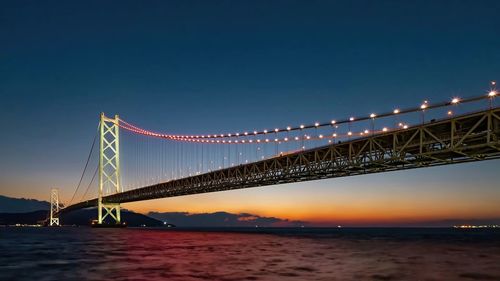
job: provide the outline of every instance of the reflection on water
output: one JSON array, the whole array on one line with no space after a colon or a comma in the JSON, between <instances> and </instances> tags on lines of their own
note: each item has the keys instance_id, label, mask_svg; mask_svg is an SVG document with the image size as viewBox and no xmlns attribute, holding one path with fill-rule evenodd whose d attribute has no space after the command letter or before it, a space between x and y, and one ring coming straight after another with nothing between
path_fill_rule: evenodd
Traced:
<instances>
[{"instance_id":1,"label":"reflection on water","mask_svg":"<svg viewBox=\"0 0 500 281\"><path fill-rule=\"evenodd\" d=\"M390 229L383 230L363 229L326 229L319 230L297 229L245 231L179 231L147 229L95 229L81 228L0 228L0 280L313 280L500 280L500 234L497 230L467 231L451 229L442 230Z\"/></svg>"}]
</instances>

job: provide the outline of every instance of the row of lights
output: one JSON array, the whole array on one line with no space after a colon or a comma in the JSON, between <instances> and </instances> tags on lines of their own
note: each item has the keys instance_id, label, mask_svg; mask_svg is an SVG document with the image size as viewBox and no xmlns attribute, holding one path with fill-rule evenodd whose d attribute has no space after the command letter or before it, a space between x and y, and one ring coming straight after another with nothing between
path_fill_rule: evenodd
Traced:
<instances>
[{"instance_id":1,"label":"row of lights","mask_svg":"<svg viewBox=\"0 0 500 281\"><path fill-rule=\"evenodd\" d=\"M173 138L174 140L188 142L206 143L219 144L243 144L266 143L280 143L292 141L303 141L327 139L332 139L344 137L359 136L365 136L371 133L383 133L393 131L387 127L383 127L381 131L371 131L367 129L357 133L350 131L344 134L332 133L334 134L328 135L320 134L316 136L306 135L299 137L300 136L291 137L268 139L270 138L262 139L236 140L222 140L218 139L216 140L212 139L212 140L189 138L182 138L184 137ZM408 129L410 125L402 123L398 124L399 129Z\"/></svg>"},{"instance_id":2,"label":"row of lights","mask_svg":"<svg viewBox=\"0 0 500 281\"><path fill-rule=\"evenodd\" d=\"M306 129L307 128L316 128L329 125L333 126L337 124L352 122L356 121L355 117L351 117L346 120L337 121L333 120L329 123L322 124L316 121L313 125L302 125L295 127L288 126L284 129L275 128L274 130L270 131L266 130L249 132L237 133L205 135L177 135L163 134L145 130L130 124L120 119L120 127L139 134L156 137L174 140L197 139L227 138L244 136L266 134ZM450 102L444 104L444 106L449 105L456 105L462 101L459 97L453 97ZM427 100L420 105L420 109L423 110L432 107ZM497 96L498 94L496 90L491 90L486 97L492 98ZM402 112L399 108L392 110L393 116ZM373 119L377 118L377 114L371 113L368 118L373 120ZM410 110L405 110L405 113L414 112L415 108ZM357 120L367 120L367 117L362 117ZM391 115L390 112L382 115L385 116ZM496 85L493 81L491 85ZM439 105L434 107L440 107Z\"/></svg>"}]
</instances>

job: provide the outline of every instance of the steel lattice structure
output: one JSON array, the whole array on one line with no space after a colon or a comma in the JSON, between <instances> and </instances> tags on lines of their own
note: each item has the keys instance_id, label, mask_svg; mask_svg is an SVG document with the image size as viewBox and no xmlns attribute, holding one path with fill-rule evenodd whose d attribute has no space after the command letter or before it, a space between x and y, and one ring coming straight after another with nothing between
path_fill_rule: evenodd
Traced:
<instances>
[{"instance_id":1,"label":"steel lattice structure","mask_svg":"<svg viewBox=\"0 0 500 281\"><path fill-rule=\"evenodd\" d=\"M100 137L99 170L99 190L97 202L98 210L98 224L102 224L104 220L108 215L114 219L118 225L121 221L120 207L119 202L111 202L103 200L104 194L117 193L121 192L120 175L119 140L119 119L116 115L114 119L107 118L102 112L100 119Z\"/></svg>"},{"instance_id":2,"label":"steel lattice structure","mask_svg":"<svg viewBox=\"0 0 500 281\"><path fill-rule=\"evenodd\" d=\"M58 189L53 188L55 189L51 189L50 206L50 215L49 226L58 226L60 225L59 214L60 210L59 199L59 194Z\"/></svg>"},{"instance_id":3,"label":"steel lattice structure","mask_svg":"<svg viewBox=\"0 0 500 281\"><path fill-rule=\"evenodd\" d=\"M255 187L358 175L452 164L500 158L500 107L468 114L395 131L370 136L280 156L260 161L166 182L111 195L101 198L107 204L114 204L186 195ZM64 212L98 205L98 198L75 204L64 209Z\"/></svg>"}]
</instances>

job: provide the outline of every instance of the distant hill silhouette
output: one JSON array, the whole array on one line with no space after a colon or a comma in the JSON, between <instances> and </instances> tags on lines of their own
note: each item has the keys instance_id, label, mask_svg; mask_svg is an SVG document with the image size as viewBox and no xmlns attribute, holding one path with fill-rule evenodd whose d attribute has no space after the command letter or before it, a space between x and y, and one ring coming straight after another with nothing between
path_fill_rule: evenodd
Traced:
<instances>
[{"instance_id":1,"label":"distant hill silhouette","mask_svg":"<svg viewBox=\"0 0 500 281\"><path fill-rule=\"evenodd\" d=\"M25 213L37 211L42 210L50 210L50 203L45 201L40 201L32 199L18 198L13 198L0 195L0 213Z\"/></svg>"},{"instance_id":2,"label":"distant hill silhouette","mask_svg":"<svg viewBox=\"0 0 500 281\"><path fill-rule=\"evenodd\" d=\"M256 226L263 227L298 227L309 223L302 221L294 221L273 217L263 217L247 213L235 214L223 212L192 214L185 212L167 212L163 213L155 212L151 212L147 215L158 220L170 223L180 227L252 227Z\"/></svg>"},{"instance_id":3,"label":"distant hill silhouette","mask_svg":"<svg viewBox=\"0 0 500 281\"><path fill-rule=\"evenodd\" d=\"M90 225L91 221L97 218L97 211L96 207L91 209L84 209L75 211L65 214L60 218L63 224L70 225ZM121 214L122 221L126 222L128 226L136 227L141 226L153 227L158 226L163 226L163 222L145 215L122 209Z\"/></svg>"},{"instance_id":4,"label":"distant hill silhouette","mask_svg":"<svg viewBox=\"0 0 500 281\"><path fill-rule=\"evenodd\" d=\"M29 225L37 224L37 222L44 220L47 216L48 211L44 210L38 210L40 211L36 211L24 213L0 213L0 225L4 225L27 224L31 224Z\"/></svg>"},{"instance_id":5,"label":"distant hill silhouette","mask_svg":"<svg viewBox=\"0 0 500 281\"><path fill-rule=\"evenodd\" d=\"M47 210L41 210L25 213L0 213L0 225L30 224L35 224L46 219L48 212ZM60 219L62 224L67 225L90 225L91 221L97 217L97 210L95 209L87 209L74 211L67 214L62 215ZM159 226L163 226L163 222L140 214L125 210L122 210L122 221L127 222L128 225L133 227L144 226L152 227Z\"/></svg>"}]
</instances>

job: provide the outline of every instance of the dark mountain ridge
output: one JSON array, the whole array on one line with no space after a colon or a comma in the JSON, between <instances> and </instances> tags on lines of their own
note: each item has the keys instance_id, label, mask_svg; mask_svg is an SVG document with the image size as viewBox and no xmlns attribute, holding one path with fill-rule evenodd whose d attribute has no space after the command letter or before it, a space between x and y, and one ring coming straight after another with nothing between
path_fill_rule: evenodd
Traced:
<instances>
[{"instance_id":1,"label":"dark mountain ridge","mask_svg":"<svg viewBox=\"0 0 500 281\"><path fill-rule=\"evenodd\" d=\"M0 195L0 213L25 213L37 211L42 210L50 210L50 203L45 201L40 201L33 199L17 198L13 198L5 196Z\"/></svg>"}]
</instances>

